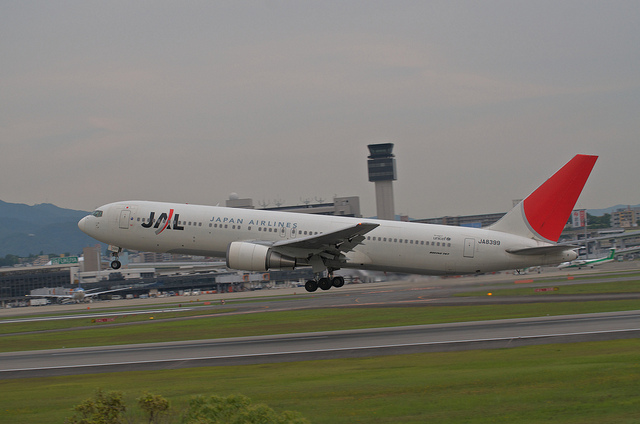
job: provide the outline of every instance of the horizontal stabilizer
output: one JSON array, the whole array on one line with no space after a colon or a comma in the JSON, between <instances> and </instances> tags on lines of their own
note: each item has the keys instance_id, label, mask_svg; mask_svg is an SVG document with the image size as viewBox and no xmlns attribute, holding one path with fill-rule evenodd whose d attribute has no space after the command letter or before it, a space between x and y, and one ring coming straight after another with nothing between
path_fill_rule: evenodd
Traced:
<instances>
[{"instance_id":1,"label":"horizontal stabilizer","mask_svg":"<svg viewBox=\"0 0 640 424\"><path fill-rule=\"evenodd\" d=\"M551 245L549 246L535 247L531 248L515 249L506 249L507 253L518 255L534 255L555 254L561 252L578 248L578 246L566 245Z\"/></svg>"}]
</instances>

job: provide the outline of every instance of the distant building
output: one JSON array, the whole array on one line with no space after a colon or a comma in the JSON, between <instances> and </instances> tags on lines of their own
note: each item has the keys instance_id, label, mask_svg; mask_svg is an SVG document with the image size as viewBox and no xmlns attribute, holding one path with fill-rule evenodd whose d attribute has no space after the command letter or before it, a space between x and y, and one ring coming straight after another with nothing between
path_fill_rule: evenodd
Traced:
<instances>
[{"instance_id":1,"label":"distant building","mask_svg":"<svg viewBox=\"0 0 640 424\"><path fill-rule=\"evenodd\" d=\"M254 209L253 202L252 198L239 198L238 193L231 193L228 200L226 202L226 206L229 207L235 208Z\"/></svg>"},{"instance_id":2,"label":"distant building","mask_svg":"<svg viewBox=\"0 0 640 424\"><path fill-rule=\"evenodd\" d=\"M32 265L35 266L45 266L50 260L49 256L47 255L39 255L36 259L32 261Z\"/></svg>"},{"instance_id":3,"label":"distant building","mask_svg":"<svg viewBox=\"0 0 640 424\"><path fill-rule=\"evenodd\" d=\"M99 271L102 269L101 262L101 248L99 245L92 247L85 247L83 250L83 259L82 271L86 272L91 271Z\"/></svg>"},{"instance_id":4,"label":"distant building","mask_svg":"<svg viewBox=\"0 0 640 424\"><path fill-rule=\"evenodd\" d=\"M69 286L73 279L74 272L73 268L78 268L67 265L51 265L49 266L36 266L13 268L4 268L0 269L0 302L8 301L25 300L25 295L29 294L32 290L47 287L58 287Z\"/></svg>"},{"instance_id":5,"label":"distant building","mask_svg":"<svg viewBox=\"0 0 640 424\"><path fill-rule=\"evenodd\" d=\"M173 261L172 255L168 253L150 252L140 252L137 259L142 263L153 263L169 261Z\"/></svg>"},{"instance_id":6,"label":"distant building","mask_svg":"<svg viewBox=\"0 0 640 424\"><path fill-rule=\"evenodd\" d=\"M348 196L346 197L335 197L332 202L312 203L297 205L266 207L261 210L291 212L302 213L354 217L361 217L359 196ZM254 209L252 199L229 199L226 203L228 207L247 208Z\"/></svg>"},{"instance_id":7,"label":"distant building","mask_svg":"<svg viewBox=\"0 0 640 424\"><path fill-rule=\"evenodd\" d=\"M626 207L628 208L619 209L613 212L611 216L611 227L627 228L638 227L638 220L640 220L640 208Z\"/></svg>"},{"instance_id":8,"label":"distant building","mask_svg":"<svg viewBox=\"0 0 640 424\"><path fill-rule=\"evenodd\" d=\"M496 222L506 214L504 213L493 213L491 214L472 215L460 216L447 216L436 218L419 219L411 222L457 226L482 228L487 227Z\"/></svg>"}]
</instances>

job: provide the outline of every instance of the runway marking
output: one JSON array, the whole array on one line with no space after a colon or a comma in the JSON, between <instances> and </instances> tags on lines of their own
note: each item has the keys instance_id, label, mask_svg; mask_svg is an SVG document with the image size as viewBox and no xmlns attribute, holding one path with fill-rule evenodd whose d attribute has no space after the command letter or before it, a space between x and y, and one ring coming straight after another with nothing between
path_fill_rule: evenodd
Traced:
<instances>
[{"instance_id":1,"label":"runway marking","mask_svg":"<svg viewBox=\"0 0 640 424\"><path fill-rule=\"evenodd\" d=\"M417 298L419 299L409 300L404 300L389 302L376 302L360 303L360 299L355 299L355 302L362 306L381 305L391 305L403 303L409 303L428 302L436 300L440 300L436 298L431 299L427 299Z\"/></svg>"},{"instance_id":2,"label":"runway marking","mask_svg":"<svg viewBox=\"0 0 640 424\"><path fill-rule=\"evenodd\" d=\"M443 287L427 287L425 288L413 288L405 290L401 290L404 291L412 291L427 290L440 289Z\"/></svg>"}]
</instances>

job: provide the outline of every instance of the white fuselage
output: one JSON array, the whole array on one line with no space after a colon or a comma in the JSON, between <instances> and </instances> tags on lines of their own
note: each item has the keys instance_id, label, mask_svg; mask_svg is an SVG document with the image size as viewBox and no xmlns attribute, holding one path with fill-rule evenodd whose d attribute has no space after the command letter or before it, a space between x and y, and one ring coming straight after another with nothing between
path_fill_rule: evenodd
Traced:
<instances>
[{"instance_id":1,"label":"white fuselage","mask_svg":"<svg viewBox=\"0 0 640 424\"><path fill-rule=\"evenodd\" d=\"M380 224L377 228L367 233L364 240L345 255L341 262L332 263L328 258L326 265L336 268L349 268L434 275L476 273L554 264L575 259L576 253L569 250L541 255L515 255L506 251L545 246L550 244L504 232L473 228L294 213L143 201L130 201L109 204L99 208L100 214L89 215L80 221L79 228L96 239L111 245L134 250L225 257L229 243L240 241L272 242L302 238L338 230L362 222Z\"/></svg>"}]
</instances>

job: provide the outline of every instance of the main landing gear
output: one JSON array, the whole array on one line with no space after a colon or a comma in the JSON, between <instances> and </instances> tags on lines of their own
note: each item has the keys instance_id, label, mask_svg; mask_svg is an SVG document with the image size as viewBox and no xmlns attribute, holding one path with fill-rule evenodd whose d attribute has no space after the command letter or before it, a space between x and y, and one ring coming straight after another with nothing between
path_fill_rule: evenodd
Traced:
<instances>
[{"instance_id":1,"label":"main landing gear","mask_svg":"<svg viewBox=\"0 0 640 424\"><path fill-rule=\"evenodd\" d=\"M121 268L121 263L119 260L119 254L122 250L123 249L118 247L117 250L112 250L112 251L111 255L113 259L110 265L111 265L112 269L116 270Z\"/></svg>"},{"instance_id":2,"label":"main landing gear","mask_svg":"<svg viewBox=\"0 0 640 424\"><path fill-rule=\"evenodd\" d=\"M340 276L334 276L336 277L330 275L329 277L324 277L317 279L308 280L305 284L305 289L309 292L315 292L319 288L323 290L328 290L332 287L338 288L343 286L345 282L344 277Z\"/></svg>"}]
</instances>

